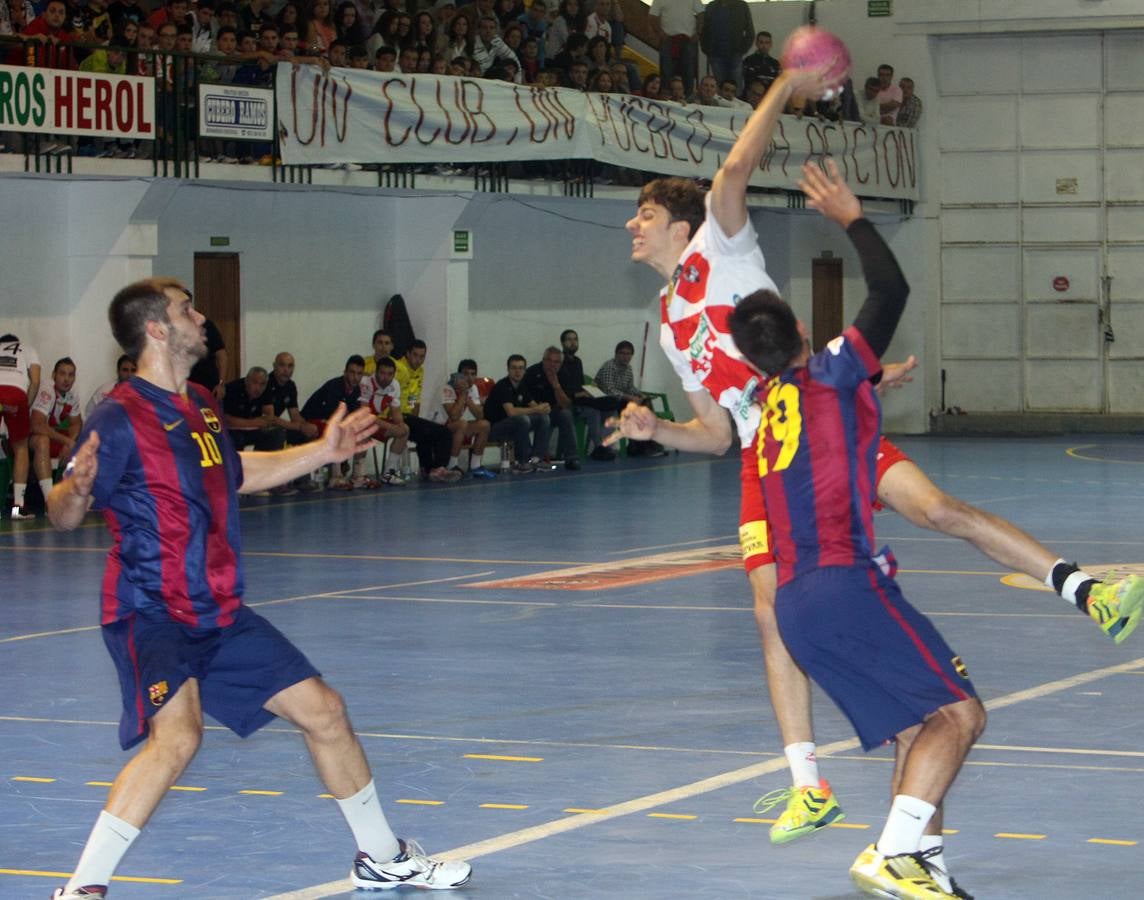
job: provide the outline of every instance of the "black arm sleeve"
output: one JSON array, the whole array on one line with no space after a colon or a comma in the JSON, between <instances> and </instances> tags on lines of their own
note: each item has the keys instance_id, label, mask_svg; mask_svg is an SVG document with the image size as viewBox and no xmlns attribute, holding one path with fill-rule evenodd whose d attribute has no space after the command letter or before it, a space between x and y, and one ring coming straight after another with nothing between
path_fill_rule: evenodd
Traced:
<instances>
[{"instance_id":1,"label":"black arm sleeve","mask_svg":"<svg viewBox=\"0 0 1144 900\"><path fill-rule=\"evenodd\" d=\"M905 306L909 288L893 254L870 222L859 218L848 227L847 233L859 255L867 285L868 295L854 322L854 326L860 331L875 354L880 358L888 348Z\"/></svg>"}]
</instances>

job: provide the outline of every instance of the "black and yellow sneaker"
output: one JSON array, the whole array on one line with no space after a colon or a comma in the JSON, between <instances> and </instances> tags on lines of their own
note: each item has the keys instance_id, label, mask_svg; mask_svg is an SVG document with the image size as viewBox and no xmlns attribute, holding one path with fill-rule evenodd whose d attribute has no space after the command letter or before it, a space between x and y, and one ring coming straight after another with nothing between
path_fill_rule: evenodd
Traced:
<instances>
[{"instance_id":1,"label":"black and yellow sneaker","mask_svg":"<svg viewBox=\"0 0 1144 900\"><path fill-rule=\"evenodd\" d=\"M855 884L866 893L881 897L911 900L948 900L957 896L944 890L937 884L920 855L916 853L907 853L885 856L872 844L861 852L849 870Z\"/></svg>"}]
</instances>

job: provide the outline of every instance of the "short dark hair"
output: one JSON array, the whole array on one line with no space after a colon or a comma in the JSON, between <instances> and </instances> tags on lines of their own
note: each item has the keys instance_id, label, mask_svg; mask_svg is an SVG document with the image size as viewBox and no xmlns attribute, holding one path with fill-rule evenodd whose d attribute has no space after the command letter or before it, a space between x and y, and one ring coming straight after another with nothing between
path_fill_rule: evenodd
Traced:
<instances>
[{"instance_id":1,"label":"short dark hair","mask_svg":"<svg viewBox=\"0 0 1144 900\"><path fill-rule=\"evenodd\" d=\"M892 75L894 71L894 67L892 65L885 63L878 65L878 70L879 72L884 69L888 69Z\"/></svg>"},{"instance_id":2,"label":"short dark hair","mask_svg":"<svg viewBox=\"0 0 1144 900\"><path fill-rule=\"evenodd\" d=\"M368 50L364 45L356 44L349 47L347 55L348 59L368 59Z\"/></svg>"},{"instance_id":3,"label":"short dark hair","mask_svg":"<svg viewBox=\"0 0 1144 900\"><path fill-rule=\"evenodd\" d=\"M479 370L478 365L475 360L468 358L460 360L457 365L457 372L461 372L467 369Z\"/></svg>"},{"instance_id":4,"label":"short dark hair","mask_svg":"<svg viewBox=\"0 0 1144 900\"><path fill-rule=\"evenodd\" d=\"M562 344L568 335L576 335L578 339L578 334L576 330L569 328L562 331L560 335L560 340Z\"/></svg>"},{"instance_id":5,"label":"short dark hair","mask_svg":"<svg viewBox=\"0 0 1144 900\"><path fill-rule=\"evenodd\" d=\"M729 318L730 333L737 347L750 362L763 373L774 375L784 370L801 351L804 344L794 312L784 300L772 291L762 289L751 294L738 303Z\"/></svg>"},{"instance_id":6,"label":"short dark hair","mask_svg":"<svg viewBox=\"0 0 1144 900\"><path fill-rule=\"evenodd\" d=\"M383 335L390 336L388 332L384 329L377 329L373 334L371 338L371 344L376 341L378 337Z\"/></svg>"},{"instance_id":7,"label":"short dark hair","mask_svg":"<svg viewBox=\"0 0 1144 900\"><path fill-rule=\"evenodd\" d=\"M8 333L0 336L0 342L17 342L20 340L18 336L12 333Z\"/></svg>"},{"instance_id":8,"label":"short dark hair","mask_svg":"<svg viewBox=\"0 0 1144 900\"><path fill-rule=\"evenodd\" d=\"M866 79L864 87L871 87L880 86L880 79L875 76L871 76Z\"/></svg>"},{"instance_id":9,"label":"short dark hair","mask_svg":"<svg viewBox=\"0 0 1144 900\"><path fill-rule=\"evenodd\" d=\"M616 344L614 353L618 354L622 350L630 350L634 355L634 345L629 340L621 340Z\"/></svg>"},{"instance_id":10,"label":"short dark hair","mask_svg":"<svg viewBox=\"0 0 1144 900\"><path fill-rule=\"evenodd\" d=\"M135 282L123 288L114 296L109 307L108 314L113 335L128 356L138 359L146 345L146 323L151 322L170 324L167 309L170 300L164 291L170 288L176 288L190 294L182 283L172 278L152 278Z\"/></svg>"},{"instance_id":11,"label":"short dark hair","mask_svg":"<svg viewBox=\"0 0 1144 900\"><path fill-rule=\"evenodd\" d=\"M374 56L375 60L385 55L393 56L395 59L398 55L396 49L392 47L383 45L375 52Z\"/></svg>"},{"instance_id":12,"label":"short dark hair","mask_svg":"<svg viewBox=\"0 0 1144 900\"><path fill-rule=\"evenodd\" d=\"M56 361L53 368L53 375L58 371L61 365L70 365L75 369L75 364L73 359L67 356L65 356Z\"/></svg>"},{"instance_id":13,"label":"short dark hair","mask_svg":"<svg viewBox=\"0 0 1144 900\"><path fill-rule=\"evenodd\" d=\"M117 360L116 367L117 369L121 366L126 362L135 363L135 361L132 357L127 354L122 354Z\"/></svg>"},{"instance_id":14,"label":"short dark hair","mask_svg":"<svg viewBox=\"0 0 1144 900\"><path fill-rule=\"evenodd\" d=\"M237 29L232 26L223 26L219 28L215 38L217 44L217 39L227 33L235 35L237 42L238 36Z\"/></svg>"},{"instance_id":15,"label":"short dark hair","mask_svg":"<svg viewBox=\"0 0 1144 900\"><path fill-rule=\"evenodd\" d=\"M422 339L412 339L407 346L406 354L410 350L416 349L427 350L427 344Z\"/></svg>"},{"instance_id":16,"label":"short dark hair","mask_svg":"<svg viewBox=\"0 0 1144 900\"><path fill-rule=\"evenodd\" d=\"M396 363L392 357L386 356L376 361L376 369L386 368L396 370Z\"/></svg>"},{"instance_id":17,"label":"short dark hair","mask_svg":"<svg viewBox=\"0 0 1144 900\"><path fill-rule=\"evenodd\" d=\"M356 365L364 368L365 363L363 357L358 354L353 354L347 358L345 365L347 369L352 365Z\"/></svg>"},{"instance_id":18,"label":"short dark hair","mask_svg":"<svg viewBox=\"0 0 1144 900\"><path fill-rule=\"evenodd\" d=\"M693 236L705 219L704 191L693 181L680 177L657 178L648 183L641 189L637 206L641 206L647 203L655 203L667 209L672 221L686 221L689 226L689 238Z\"/></svg>"},{"instance_id":19,"label":"short dark hair","mask_svg":"<svg viewBox=\"0 0 1144 900\"><path fill-rule=\"evenodd\" d=\"M759 31L756 35L756 39L761 36L764 36L773 39L771 32L767 31Z\"/></svg>"},{"instance_id":20,"label":"short dark hair","mask_svg":"<svg viewBox=\"0 0 1144 900\"><path fill-rule=\"evenodd\" d=\"M524 356L520 354L513 354L508 357L506 362L506 366L510 366L515 361L519 361L526 364L526 360Z\"/></svg>"}]
</instances>

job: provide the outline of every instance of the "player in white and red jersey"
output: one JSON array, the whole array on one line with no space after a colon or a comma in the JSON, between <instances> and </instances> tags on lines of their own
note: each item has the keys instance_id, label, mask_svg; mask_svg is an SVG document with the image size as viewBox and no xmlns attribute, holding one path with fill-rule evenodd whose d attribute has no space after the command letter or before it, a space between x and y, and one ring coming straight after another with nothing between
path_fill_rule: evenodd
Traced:
<instances>
[{"instance_id":1,"label":"player in white and red jersey","mask_svg":"<svg viewBox=\"0 0 1144 900\"><path fill-rule=\"evenodd\" d=\"M360 382L361 404L370 408L376 418L378 430L374 438L384 443L393 440L390 451L398 456L405 451L409 435L409 427L404 421L401 410L401 387L395 376L396 364L391 357L383 357L375 361L375 372ZM382 483L398 486L405 483L393 467L380 476ZM359 474L355 473L354 478L364 477L364 471ZM355 467L360 464L355 459Z\"/></svg>"},{"instance_id":2,"label":"player in white and red jersey","mask_svg":"<svg viewBox=\"0 0 1144 900\"><path fill-rule=\"evenodd\" d=\"M40 389L31 407L30 420L30 446L36 478L45 499L52 488L51 459L70 457L81 429L83 420L78 397L73 390L76 374L75 362L68 356L57 361L53 369L53 385Z\"/></svg>"},{"instance_id":3,"label":"player in white and red jersey","mask_svg":"<svg viewBox=\"0 0 1144 900\"><path fill-rule=\"evenodd\" d=\"M777 79L748 121L715 177L706 200L697 184L681 178L656 179L643 187L636 215L626 225L632 237L631 260L648 264L669 282L661 295L661 343L682 381L695 418L679 423L657 418L651 410L631 403L621 414L609 444L623 437L652 440L683 450L723 454L733 437L725 409L731 413L741 437L743 465L740 538L763 646L768 687L795 787L778 793L789 804L770 833L773 843L782 843L817 830L842 816L827 784L819 779L813 736L809 684L780 638L774 615L775 574L753 443L759 414L748 401L757 379L738 354L727 330L727 316L739 298L771 284L746 210L746 187L769 144L777 116L796 91L812 95L823 87L813 72L789 70ZM943 493L901 451L883 438L878 454L877 498L914 524L967 540L995 561L1042 580L1095 619L1118 642L1137 625L1139 609L1127 620L1115 604L1144 589L1138 578L1106 586L1055 555L1012 524ZM913 359L884 373L883 384L908 380ZM738 286L723 276L733 268L744 281Z\"/></svg>"},{"instance_id":4,"label":"player in white and red jersey","mask_svg":"<svg viewBox=\"0 0 1144 900\"><path fill-rule=\"evenodd\" d=\"M13 461L12 471L14 500L11 515L13 519L32 518L23 510L29 466L28 438L30 433L30 398L34 398L39 391L40 377L40 362L35 349L12 334L0 335L0 423L6 424Z\"/></svg>"}]
</instances>

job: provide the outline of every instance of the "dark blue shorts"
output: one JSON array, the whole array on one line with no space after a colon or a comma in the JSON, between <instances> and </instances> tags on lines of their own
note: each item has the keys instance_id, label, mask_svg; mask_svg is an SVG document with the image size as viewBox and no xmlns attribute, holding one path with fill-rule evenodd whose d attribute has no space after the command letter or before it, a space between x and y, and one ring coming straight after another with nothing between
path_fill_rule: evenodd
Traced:
<instances>
[{"instance_id":1,"label":"dark blue shorts","mask_svg":"<svg viewBox=\"0 0 1144 900\"><path fill-rule=\"evenodd\" d=\"M896 583L873 567L828 567L806 574L777 589L776 615L780 633L793 658L848 716L866 751L889 740L898 733L921 722L940 707L977 696L964 665L927 618L905 601Z\"/></svg>"},{"instance_id":2,"label":"dark blue shorts","mask_svg":"<svg viewBox=\"0 0 1144 900\"><path fill-rule=\"evenodd\" d=\"M240 607L231 626L200 631L169 621L148 621L136 616L102 627L104 640L118 671L123 707L118 737L124 750L146 738L148 730L147 720L161 709L188 678L198 679L203 711L244 738L275 718L263 706L269 699L287 687L320 674L298 649L268 621L246 607Z\"/></svg>"}]
</instances>

